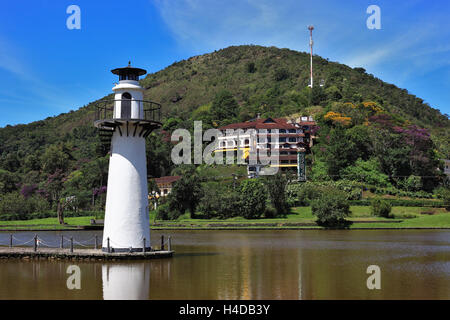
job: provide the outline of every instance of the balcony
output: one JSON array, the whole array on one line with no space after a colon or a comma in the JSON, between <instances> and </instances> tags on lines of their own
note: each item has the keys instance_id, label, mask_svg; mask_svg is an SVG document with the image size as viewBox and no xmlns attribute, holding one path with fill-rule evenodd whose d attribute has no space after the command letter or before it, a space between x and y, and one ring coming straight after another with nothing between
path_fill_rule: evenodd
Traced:
<instances>
[{"instance_id":1,"label":"balcony","mask_svg":"<svg viewBox=\"0 0 450 320\"><path fill-rule=\"evenodd\" d=\"M102 130L111 131L115 131L116 126L122 136L122 126L126 127L126 131L127 137L132 130L133 136L137 133L141 136L145 137L155 129L159 128L161 125L161 105L155 102L142 100L117 99L113 100L103 100L96 103L96 110L94 122L94 126ZM137 130L138 127L142 128L141 130ZM121 113L119 115L119 109Z\"/></svg>"},{"instance_id":2,"label":"balcony","mask_svg":"<svg viewBox=\"0 0 450 320\"><path fill-rule=\"evenodd\" d=\"M139 100L117 99L115 100L106 100L100 101L96 103L96 114L95 121L109 120L132 121L139 121L137 120L145 121L160 122L161 118L161 104L151 101ZM128 114L118 116L118 114L114 115L115 106L119 105L124 106L128 106L129 110ZM133 111L136 111L136 114L133 114Z\"/></svg>"}]
</instances>

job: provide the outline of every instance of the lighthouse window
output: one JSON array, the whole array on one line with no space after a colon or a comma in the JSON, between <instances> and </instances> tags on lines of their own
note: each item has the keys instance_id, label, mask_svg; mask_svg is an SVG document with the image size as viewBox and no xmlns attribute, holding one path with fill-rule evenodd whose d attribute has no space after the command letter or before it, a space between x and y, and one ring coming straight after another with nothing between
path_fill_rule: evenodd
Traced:
<instances>
[{"instance_id":1,"label":"lighthouse window","mask_svg":"<svg viewBox=\"0 0 450 320\"><path fill-rule=\"evenodd\" d=\"M138 80L138 76L135 74L123 74L119 75L119 81L126 80L133 80L137 81Z\"/></svg>"},{"instance_id":2,"label":"lighthouse window","mask_svg":"<svg viewBox=\"0 0 450 320\"><path fill-rule=\"evenodd\" d=\"M123 119L127 119L131 118L131 94L127 92L126 92L122 94L121 109L121 118Z\"/></svg>"}]
</instances>

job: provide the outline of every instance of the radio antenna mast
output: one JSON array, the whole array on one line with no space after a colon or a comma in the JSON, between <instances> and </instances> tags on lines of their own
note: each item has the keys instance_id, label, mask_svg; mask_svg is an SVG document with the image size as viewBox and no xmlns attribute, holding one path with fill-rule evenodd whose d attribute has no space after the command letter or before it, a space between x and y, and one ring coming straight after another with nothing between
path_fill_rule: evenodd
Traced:
<instances>
[{"instance_id":1,"label":"radio antenna mast","mask_svg":"<svg viewBox=\"0 0 450 320\"><path fill-rule=\"evenodd\" d=\"M314 26L312 25L308 26L308 28L310 32L310 83L309 87L313 88L313 44L312 31L314 30Z\"/></svg>"}]
</instances>

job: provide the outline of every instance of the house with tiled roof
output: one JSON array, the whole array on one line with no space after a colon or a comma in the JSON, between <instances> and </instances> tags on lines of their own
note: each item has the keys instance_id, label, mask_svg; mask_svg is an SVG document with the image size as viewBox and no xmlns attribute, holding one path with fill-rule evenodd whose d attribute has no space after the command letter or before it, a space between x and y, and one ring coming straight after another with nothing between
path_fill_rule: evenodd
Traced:
<instances>
[{"instance_id":1,"label":"house with tiled roof","mask_svg":"<svg viewBox=\"0 0 450 320\"><path fill-rule=\"evenodd\" d=\"M175 182L182 178L180 177L182 176L162 176L164 177L154 178L154 180L160 191L160 192L159 196L163 197L168 195L171 191Z\"/></svg>"}]
</instances>

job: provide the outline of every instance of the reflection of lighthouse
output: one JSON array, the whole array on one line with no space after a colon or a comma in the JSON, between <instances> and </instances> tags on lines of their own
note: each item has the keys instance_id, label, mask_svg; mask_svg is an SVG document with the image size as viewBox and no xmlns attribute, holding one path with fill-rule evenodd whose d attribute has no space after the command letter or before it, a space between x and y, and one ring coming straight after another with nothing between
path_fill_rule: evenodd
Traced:
<instances>
[{"instance_id":1,"label":"reflection of lighthouse","mask_svg":"<svg viewBox=\"0 0 450 320\"><path fill-rule=\"evenodd\" d=\"M150 265L146 263L137 263L133 264L103 264L102 269L103 295L104 300L144 300L149 299L150 275Z\"/></svg>"},{"instance_id":2,"label":"reflection of lighthouse","mask_svg":"<svg viewBox=\"0 0 450 320\"><path fill-rule=\"evenodd\" d=\"M112 70L113 73L119 76L119 83L112 89L115 93L114 101L102 101L103 105L98 107L97 118L94 124L99 129L103 137L111 137L111 155L109 165L108 182L102 247L104 251L142 251L145 242L146 251L150 249L150 237L148 205L147 171L146 162L145 139L154 129L159 128L160 104L143 100L144 89L138 84L139 76L144 75L147 71L129 66Z\"/></svg>"}]
</instances>

